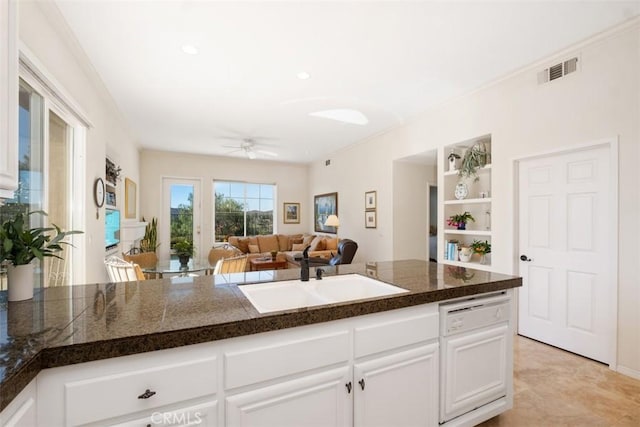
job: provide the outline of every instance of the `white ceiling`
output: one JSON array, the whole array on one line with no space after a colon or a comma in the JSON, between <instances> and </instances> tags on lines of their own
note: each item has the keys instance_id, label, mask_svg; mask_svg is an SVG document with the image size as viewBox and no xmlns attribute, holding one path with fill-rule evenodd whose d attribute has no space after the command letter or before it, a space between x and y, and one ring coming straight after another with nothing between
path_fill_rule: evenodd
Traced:
<instances>
[{"instance_id":1,"label":"white ceiling","mask_svg":"<svg viewBox=\"0 0 640 427\"><path fill-rule=\"evenodd\" d=\"M221 155L233 150L224 145L239 145L243 137L256 139L256 149L279 154L276 158L258 152L258 157L299 163L322 159L338 149L397 126L430 107L478 87L640 13L640 2L588 1L483 2L379 1L253 1L145 1L57 0L59 8L144 148ZM370 122L363 126L312 116L308 113L333 109L355 109L365 114ZM197 47L199 55L187 55L181 49L186 43ZM295 76L303 70L312 77L302 81ZM232 155L245 156L241 151Z\"/></svg>"}]
</instances>

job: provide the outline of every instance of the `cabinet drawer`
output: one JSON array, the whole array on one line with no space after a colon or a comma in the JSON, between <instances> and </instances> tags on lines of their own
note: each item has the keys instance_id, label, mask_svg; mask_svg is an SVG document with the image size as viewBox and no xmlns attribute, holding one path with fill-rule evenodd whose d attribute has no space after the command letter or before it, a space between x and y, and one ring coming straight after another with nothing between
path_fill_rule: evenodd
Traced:
<instances>
[{"instance_id":1,"label":"cabinet drawer","mask_svg":"<svg viewBox=\"0 0 640 427\"><path fill-rule=\"evenodd\" d=\"M217 424L217 402L214 401L179 409L155 411L147 416L142 418L117 424L113 424L112 427L153 427L186 426L215 427Z\"/></svg>"},{"instance_id":2,"label":"cabinet drawer","mask_svg":"<svg viewBox=\"0 0 640 427\"><path fill-rule=\"evenodd\" d=\"M109 375L65 383L65 409L67 425L78 425L102 420L140 411L144 411L165 405L217 393L217 376L216 357L212 357L193 361L156 367L146 370L139 370L118 374ZM150 391L147 395L156 392L151 397L142 398L146 390Z\"/></svg>"},{"instance_id":3,"label":"cabinet drawer","mask_svg":"<svg viewBox=\"0 0 640 427\"><path fill-rule=\"evenodd\" d=\"M431 340L437 339L439 330L437 305L433 307L421 307L405 314L393 313L386 314L369 325L355 328L354 337L355 357L357 358Z\"/></svg>"},{"instance_id":4,"label":"cabinet drawer","mask_svg":"<svg viewBox=\"0 0 640 427\"><path fill-rule=\"evenodd\" d=\"M266 346L242 351L225 354L225 388L229 389L282 377L347 361L349 360L349 331L341 331L331 334L309 338L291 339L279 345Z\"/></svg>"}]
</instances>

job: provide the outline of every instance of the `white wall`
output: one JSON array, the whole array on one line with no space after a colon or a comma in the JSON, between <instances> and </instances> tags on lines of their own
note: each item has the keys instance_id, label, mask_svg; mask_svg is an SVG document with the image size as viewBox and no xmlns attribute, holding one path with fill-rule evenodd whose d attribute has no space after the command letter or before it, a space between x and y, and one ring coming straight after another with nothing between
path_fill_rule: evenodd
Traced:
<instances>
[{"instance_id":1,"label":"white wall","mask_svg":"<svg viewBox=\"0 0 640 427\"><path fill-rule=\"evenodd\" d=\"M389 147L392 142L383 136L369 142L349 147L330 156L331 164L327 167L324 160L311 164L309 179L311 189L308 201L312 204L314 195L333 192L338 192L338 216L341 224L338 231L339 237L352 239L360 245L353 262L389 260L393 258L393 213L392 208L393 198L392 165ZM365 195L366 191L377 191L377 229L365 229ZM313 224L313 211L307 212L309 224Z\"/></svg>"},{"instance_id":2,"label":"white wall","mask_svg":"<svg viewBox=\"0 0 640 427\"><path fill-rule=\"evenodd\" d=\"M162 177L181 178L196 178L201 180L202 206L202 248L199 253L205 258L213 242L213 180L243 181L247 182L277 184L276 200L277 216L275 220L276 232L284 234L291 234L309 231L311 225L309 214L312 210L312 205L308 200L308 166L268 161L178 153L148 150L143 150L141 154L140 185L142 189L140 196L140 207L142 215L148 220L152 217L157 217L159 231L166 220L162 215ZM284 224L282 217L283 202L301 202L301 224Z\"/></svg>"},{"instance_id":3,"label":"white wall","mask_svg":"<svg viewBox=\"0 0 640 427\"><path fill-rule=\"evenodd\" d=\"M404 161L393 161L393 259L415 259L428 260L427 250L429 219L428 205L429 199L428 195L429 191L427 184L437 185L436 167L417 164Z\"/></svg>"},{"instance_id":4,"label":"white wall","mask_svg":"<svg viewBox=\"0 0 640 427\"><path fill-rule=\"evenodd\" d=\"M96 219L96 209L93 199L93 183L97 177L105 177L105 154L109 155L122 167L123 175L138 182L138 151L136 142L118 111L113 101L85 55L71 35L66 24L53 4L42 2L19 2L19 39L44 67L46 72L60 84L63 91L71 97L84 112L93 126L87 131L86 164L84 202L86 217L86 224L83 228L85 240L86 283L106 281L107 277L103 262L105 256L104 239L104 207L100 213L100 218ZM123 183L118 184L118 199L124 201Z\"/></svg>"},{"instance_id":5,"label":"white wall","mask_svg":"<svg viewBox=\"0 0 640 427\"><path fill-rule=\"evenodd\" d=\"M492 261L496 271L518 274L516 241L513 167L514 159L556 149L608 138L619 138L619 250L618 273L618 366L622 371L640 376L640 263L638 257L639 224L640 142L640 21L636 19L630 24L566 50L468 95L424 113L407 125L337 153L331 158L335 169L330 175L338 180L327 180L321 163L311 165L311 193L336 189L344 194L360 193L370 189L379 189L379 231L366 236L361 247L367 259L391 259L393 203L391 197L386 193L393 178L392 160L488 134L492 135L493 163L492 213L493 235ZM580 55L580 71L544 85L537 85L537 72L550 65L576 54ZM350 227L348 235L363 236L364 230ZM349 170L358 172L350 179L343 178ZM361 203L356 203L353 208L362 211Z\"/></svg>"}]
</instances>

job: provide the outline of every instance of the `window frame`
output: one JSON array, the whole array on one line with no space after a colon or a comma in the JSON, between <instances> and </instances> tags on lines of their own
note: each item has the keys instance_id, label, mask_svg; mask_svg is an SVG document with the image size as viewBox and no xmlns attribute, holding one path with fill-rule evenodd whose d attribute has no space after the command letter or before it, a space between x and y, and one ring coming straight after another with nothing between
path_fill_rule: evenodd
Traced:
<instances>
[{"instance_id":1,"label":"window frame","mask_svg":"<svg viewBox=\"0 0 640 427\"><path fill-rule=\"evenodd\" d=\"M227 236L218 236L216 230L216 184L220 183L237 184L242 184L243 188L243 194L242 198L243 202L243 236L248 236L247 231L247 218L248 206L247 199L255 200L257 198L251 197L247 197L247 187L250 185L261 185L271 186L272 192L272 198L270 199L260 197L256 200L260 201L265 200L270 200L272 203L272 229L270 234L277 234L277 221L276 219L278 214L277 203L277 184L270 182L258 182L224 179L214 179L212 182L212 235L213 242L216 243L224 242ZM229 196L225 198L238 199L238 197Z\"/></svg>"}]
</instances>

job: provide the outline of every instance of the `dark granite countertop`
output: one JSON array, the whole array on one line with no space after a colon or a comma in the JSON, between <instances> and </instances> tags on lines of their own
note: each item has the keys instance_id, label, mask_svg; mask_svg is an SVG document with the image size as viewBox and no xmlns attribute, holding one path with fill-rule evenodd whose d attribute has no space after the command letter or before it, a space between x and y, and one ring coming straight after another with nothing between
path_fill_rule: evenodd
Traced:
<instances>
[{"instance_id":1,"label":"dark granite countertop","mask_svg":"<svg viewBox=\"0 0 640 427\"><path fill-rule=\"evenodd\" d=\"M384 297L270 313L260 314L238 289L237 284L299 279L299 270L292 269L228 275L181 278L49 288L37 290L32 300L7 303L6 292L0 292L0 411L43 369L181 346L339 319L521 286L521 279L513 276L413 260L346 265L335 267L323 267L327 275L356 273L370 276L406 289L411 292Z\"/></svg>"}]
</instances>

